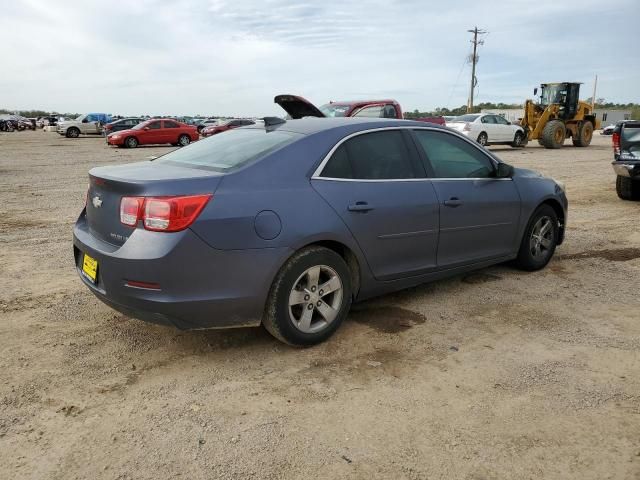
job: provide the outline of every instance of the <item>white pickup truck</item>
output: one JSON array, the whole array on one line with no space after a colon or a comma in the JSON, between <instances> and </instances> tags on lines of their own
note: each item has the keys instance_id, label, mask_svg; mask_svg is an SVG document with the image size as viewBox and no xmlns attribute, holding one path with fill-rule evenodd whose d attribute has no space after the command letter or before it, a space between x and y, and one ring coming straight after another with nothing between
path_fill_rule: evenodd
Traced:
<instances>
[{"instance_id":1,"label":"white pickup truck","mask_svg":"<svg viewBox=\"0 0 640 480\"><path fill-rule=\"evenodd\" d=\"M95 118L97 118L95 114L84 114L72 120L63 121L58 123L56 132L68 138L77 138L80 134L101 135L103 130L103 123Z\"/></svg>"}]
</instances>

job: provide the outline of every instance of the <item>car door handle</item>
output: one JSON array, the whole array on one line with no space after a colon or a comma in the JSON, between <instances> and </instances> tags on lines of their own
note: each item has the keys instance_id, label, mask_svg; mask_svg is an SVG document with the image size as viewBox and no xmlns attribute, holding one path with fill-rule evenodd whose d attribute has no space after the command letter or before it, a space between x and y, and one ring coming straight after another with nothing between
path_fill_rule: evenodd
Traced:
<instances>
[{"instance_id":1,"label":"car door handle","mask_svg":"<svg viewBox=\"0 0 640 480\"><path fill-rule=\"evenodd\" d=\"M453 207L457 207L463 204L463 202L459 199L457 197L453 197L448 200L445 200L444 203L445 206Z\"/></svg>"},{"instance_id":2,"label":"car door handle","mask_svg":"<svg viewBox=\"0 0 640 480\"><path fill-rule=\"evenodd\" d=\"M348 206L348 210L354 212L366 212L372 210L374 207L370 205L366 202L355 202L357 203Z\"/></svg>"}]
</instances>

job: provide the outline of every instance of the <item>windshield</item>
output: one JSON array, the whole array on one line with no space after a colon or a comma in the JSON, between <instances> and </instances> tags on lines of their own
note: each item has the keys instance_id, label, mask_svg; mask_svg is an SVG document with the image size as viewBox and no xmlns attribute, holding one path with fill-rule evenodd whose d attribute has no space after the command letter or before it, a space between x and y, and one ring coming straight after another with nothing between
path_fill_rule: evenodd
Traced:
<instances>
[{"instance_id":1,"label":"windshield","mask_svg":"<svg viewBox=\"0 0 640 480\"><path fill-rule=\"evenodd\" d=\"M468 122L470 123L475 121L481 115L475 114L466 114L468 115L464 115L456 117L451 120L451 122Z\"/></svg>"},{"instance_id":2,"label":"windshield","mask_svg":"<svg viewBox=\"0 0 640 480\"><path fill-rule=\"evenodd\" d=\"M76 118L75 117L75 121L81 122L84 119L85 115L81 115Z\"/></svg>"},{"instance_id":3,"label":"windshield","mask_svg":"<svg viewBox=\"0 0 640 480\"><path fill-rule=\"evenodd\" d=\"M327 117L345 117L347 112L350 108L350 105L331 104L327 104L320 107L320 111Z\"/></svg>"},{"instance_id":4,"label":"windshield","mask_svg":"<svg viewBox=\"0 0 640 480\"><path fill-rule=\"evenodd\" d=\"M560 84L558 85L547 85L542 87L541 102L542 105L558 104L564 104L566 97L567 93L567 89L565 85Z\"/></svg>"},{"instance_id":5,"label":"windshield","mask_svg":"<svg viewBox=\"0 0 640 480\"><path fill-rule=\"evenodd\" d=\"M294 141L300 135L289 132L275 131L268 131L264 129L250 128L252 129L235 129L210 137L169 153L155 160L162 163L166 162L186 166L190 166L224 172L236 169L250 162L266 155Z\"/></svg>"}]
</instances>

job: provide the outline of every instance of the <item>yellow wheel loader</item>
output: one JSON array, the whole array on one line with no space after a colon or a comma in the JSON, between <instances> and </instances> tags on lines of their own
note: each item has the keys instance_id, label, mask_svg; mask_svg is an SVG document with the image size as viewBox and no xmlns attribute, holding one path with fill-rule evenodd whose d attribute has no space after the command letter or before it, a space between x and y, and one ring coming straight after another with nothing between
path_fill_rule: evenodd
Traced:
<instances>
[{"instance_id":1,"label":"yellow wheel loader","mask_svg":"<svg viewBox=\"0 0 640 480\"><path fill-rule=\"evenodd\" d=\"M524 115L521 121L521 125L524 129L528 140L536 140L546 148L556 149L562 147L566 138L572 138L573 145L579 147L587 147L591 142L594 130L600 127L599 123L596 119L592 105L579 100L580 83L563 82L541 84L541 92L539 104L530 99L525 101ZM537 95L538 88L534 88L534 96Z\"/></svg>"}]
</instances>

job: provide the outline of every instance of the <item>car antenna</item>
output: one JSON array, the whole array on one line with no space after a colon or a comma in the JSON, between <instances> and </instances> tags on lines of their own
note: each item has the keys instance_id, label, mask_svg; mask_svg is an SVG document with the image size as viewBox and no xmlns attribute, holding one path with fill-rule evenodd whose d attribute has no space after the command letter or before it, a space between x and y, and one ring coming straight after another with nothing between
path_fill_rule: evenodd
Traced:
<instances>
[{"instance_id":1,"label":"car antenna","mask_svg":"<svg viewBox=\"0 0 640 480\"><path fill-rule=\"evenodd\" d=\"M268 127L286 123L286 120L283 119L278 117L265 117L261 119L263 120L266 127Z\"/></svg>"}]
</instances>

